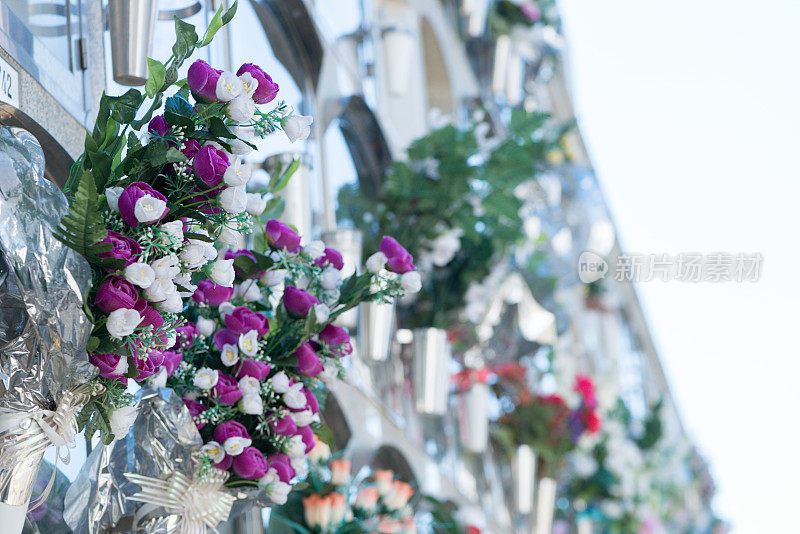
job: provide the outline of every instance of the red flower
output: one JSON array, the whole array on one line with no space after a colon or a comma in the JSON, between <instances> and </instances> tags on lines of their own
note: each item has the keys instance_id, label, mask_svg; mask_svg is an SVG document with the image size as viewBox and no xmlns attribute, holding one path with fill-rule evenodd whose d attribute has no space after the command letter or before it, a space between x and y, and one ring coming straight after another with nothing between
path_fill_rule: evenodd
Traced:
<instances>
[{"instance_id":1,"label":"red flower","mask_svg":"<svg viewBox=\"0 0 800 534\"><path fill-rule=\"evenodd\" d=\"M573 390L581 394L581 397L594 396L595 390L595 386L590 376L578 373L575 378L575 383L573 387Z\"/></svg>"},{"instance_id":2,"label":"red flower","mask_svg":"<svg viewBox=\"0 0 800 534\"><path fill-rule=\"evenodd\" d=\"M599 416L593 411L586 411L583 417L586 428L588 432L593 434L599 431L601 426L601 421Z\"/></svg>"}]
</instances>

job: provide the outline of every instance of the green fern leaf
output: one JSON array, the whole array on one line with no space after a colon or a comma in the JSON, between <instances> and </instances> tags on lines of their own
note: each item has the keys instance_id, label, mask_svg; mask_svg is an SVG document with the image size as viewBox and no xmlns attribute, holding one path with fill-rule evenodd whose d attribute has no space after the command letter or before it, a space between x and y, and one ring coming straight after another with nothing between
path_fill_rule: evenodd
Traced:
<instances>
[{"instance_id":1,"label":"green fern leaf","mask_svg":"<svg viewBox=\"0 0 800 534\"><path fill-rule=\"evenodd\" d=\"M95 181L89 172L83 171L68 212L54 232L54 237L86 258L91 258L101 251L96 244L107 236L107 230L102 217L97 207L98 195Z\"/></svg>"}]
</instances>

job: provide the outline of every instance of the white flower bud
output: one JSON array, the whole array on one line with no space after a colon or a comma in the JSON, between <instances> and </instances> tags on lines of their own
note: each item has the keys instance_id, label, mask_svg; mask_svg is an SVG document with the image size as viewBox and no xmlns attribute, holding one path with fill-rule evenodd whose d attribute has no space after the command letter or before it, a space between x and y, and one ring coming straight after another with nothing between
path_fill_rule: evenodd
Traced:
<instances>
[{"instance_id":1,"label":"white flower bud","mask_svg":"<svg viewBox=\"0 0 800 534\"><path fill-rule=\"evenodd\" d=\"M274 391L278 393L285 393L289 391L290 385L290 381L288 377L285 372L281 371L268 380L271 384Z\"/></svg>"},{"instance_id":2,"label":"white flower bud","mask_svg":"<svg viewBox=\"0 0 800 534\"><path fill-rule=\"evenodd\" d=\"M327 322L330 316L330 308L326 304L322 303L314 304L314 311L317 324L323 324Z\"/></svg>"},{"instance_id":3,"label":"white flower bud","mask_svg":"<svg viewBox=\"0 0 800 534\"><path fill-rule=\"evenodd\" d=\"M120 339L133 333L136 327L142 322L143 318L136 310L121 308L114 311L109 314L106 324L106 328L111 336L116 339Z\"/></svg>"},{"instance_id":4,"label":"white flower bud","mask_svg":"<svg viewBox=\"0 0 800 534\"><path fill-rule=\"evenodd\" d=\"M298 427L307 426L314 422L314 416L317 415L313 413L311 409L307 409L302 411L296 412L290 412L290 416Z\"/></svg>"},{"instance_id":5,"label":"white flower bud","mask_svg":"<svg viewBox=\"0 0 800 534\"><path fill-rule=\"evenodd\" d=\"M301 458L305 456L305 446L300 435L293 435L290 439L286 440L283 446L283 452L291 458Z\"/></svg>"},{"instance_id":6,"label":"white flower bud","mask_svg":"<svg viewBox=\"0 0 800 534\"><path fill-rule=\"evenodd\" d=\"M144 295L147 300L151 302L161 302L166 300L169 296L174 294L177 292L177 288L171 279L167 278L156 278L148 288L144 290Z\"/></svg>"},{"instance_id":7,"label":"white flower bud","mask_svg":"<svg viewBox=\"0 0 800 534\"><path fill-rule=\"evenodd\" d=\"M226 211L234 215L243 213L246 211L247 199L247 194L245 189L242 185L235 187L228 187L221 192L219 196L220 206Z\"/></svg>"},{"instance_id":8,"label":"white flower bud","mask_svg":"<svg viewBox=\"0 0 800 534\"><path fill-rule=\"evenodd\" d=\"M156 279L165 279L170 281L180 274L180 260L175 254L171 253L168 255L153 261L150 264L154 272Z\"/></svg>"},{"instance_id":9,"label":"white flower bud","mask_svg":"<svg viewBox=\"0 0 800 534\"><path fill-rule=\"evenodd\" d=\"M233 266L234 259L217 259L213 264L210 270L210 276L213 281L218 284L227 287L233 287L233 283L235 278L235 272Z\"/></svg>"},{"instance_id":10,"label":"white flower bud","mask_svg":"<svg viewBox=\"0 0 800 534\"><path fill-rule=\"evenodd\" d=\"M420 274L416 271L410 271L401 275L400 280L401 286L406 294L414 294L420 291L422 287L422 283Z\"/></svg>"},{"instance_id":11,"label":"white flower bud","mask_svg":"<svg viewBox=\"0 0 800 534\"><path fill-rule=\"evenodd\" d=\"M138 408L137 404L132 406L124 406L116 409L110 414L109 419L110 427L116 441L126 436L137 417L138 413Z\"/></svg>"},{"instance_id":12,"label":"white flower bud","mask_svg":"<svg viewBox=\"0 0 800 534\"><path fill-rule=\"evenodd\" d=\"M190 297L194 293L198 286L191 282L191 275L188 273L184 273L174 278L174 282L175 284L185 289L187 291L178 291L178 294L183 297Z\"/></svg>"},{"instance_id":13,"label":"white flower bud","mask_svg":"<svg viewBox=\"0 0 800 534\"><path fill-rule=\"evenodd\" d=\"M281 120L282 127L290 142L294 142L298 140L303 140L309 137L311 130L310 126L313 122L313 117L300 115L292 115Z\"/></svg>"},{"instance_id":14,"label":"white flower bud","mask_svg":"<svg viewBox=\"0 0 800 534\"><path fill-rule=\"evenodd\" d=\"M260 385L259 381L255 377L247 376L243 376L238 383L238 389L245 395L258 395L260 392Z\"/></svg>"},{"instance_id":15,"label":"white flower bud","mask_svg":"<svg viewBox=\"0 0 800 534\"><path fill-rule=\"evenodd\" d=\"M228 140L228 142L231 147L233 154L240 155L246 155L253 151L253 148L245 143L248 142L253 143L255 136L255 132L253 126L234 126L230 128L231 132L237 136L237 138Z\"/></svg>"},{"instance_id":16,"label":"white flower bud","mask_svg":"<svg viewBox=\"0 0 800 534\"><path fill-rule=\"evenodd\" d=\"M254 117L255 111L255 102L247 95L243 94L238 96L228 103L226 111L229 118L239 123L247 123Z\"/></svg>"},{"instance_id":17,"label":"white flower bud","mask_svg":"<svg viewBox=\"0 0 800 534\"><path fill-rule=\"evenodd\" d=\"M129 264L124 270L124 278L129 282L142 288L148 288L156 278L155 273L151 266L146 263L140 262Z\"/></svg>"},{"instance_id":18,"label":"white flower bud","mask_svg":"<svg viewBox=\"0 0 800 534\"><path fill-rule=\"evenodd\" d=\"M110 187L105 190L105 195L107 203L110 209L115 212L119 212L118 204L119 198L124 190L124 187Z\"/></svg>"},{"instance_id":19,"label":"white flower bud","mask_svg":"<svg viewBox=\"0 0 800 534\"><path fill-rule=\"evenodd\" d=\"M205 318L203 317L199 317L196 323L197 330L199 334L205 337L211 337L214 333L216 329L216 323L214 320Z\"/></svg>"},{"instance_id":20,"label":"white flower bud","mask_svg":"<svg viewBox=\"0 0 800 534\"><path fill-rule=\"evenodd\" d=\"M224 344L221 352L220 359L223 365L230 367L238 363L239 359L239 353L237 345L228 344Z\"/></svg>"},{"instance_id":21,"label":"white flower bud","mask_svg":"<svg viewBox=\"0 0 800 534\"><path fill-rule=\"evenodd\" d=\"M341 275L340 271L335 268L331 266L327 266L323 271L320 276L320 283L323 289L329 291L336 289L342 282Z\"/></svg>"},{"instance_id":22,"label":"white flower bud","mask_svg":"<svg viewBox=\"0 0 800 534\"><path fill-rule=\"evenodd\" d=\"M206 263L205 252L206 247L201 241L191 240L182 250L179 257L185 263L189 269L195 269L201 267Z\"/></svg>"},{"instance_id":23,"label":"white flower bud","mask_svg":"<svg viewBox=\"0 0 800 534\"><path fill-rule=\"evenodd\" d=\"M289 387L287 392L283 394L283 401L290 409L294 409L298 410L307 407L307 399L301 390L303 386L300 382Z\"/></svg>"},{"instance_id":24,"label":"white flower bud","mask_svg":"<svg viewBox=\"0 0 800 534\"><path fill-rule=\"evenodd\" d=\"M277 505L284 505L288 500L288 495L292 490L292 486L279 480L274 481L266 488L266 492L269 498Z\"/></svg>"},{"instance_id":25,"label":"white flower bud","mask_svg":"<svg viewBox=\"0 0 800 534\"><path fill-rule=\"evenodd\" d=\"M167 372L165 367L161 366L156 374L153 375L148 379L150 384L153 388L159 388L166 387L167 376Z\"/></svg>"},{"instance_id":26,"label":"white flower bud","mask_svg":"<svg viewBox=\"0 0 800 534\"><path fill-rule=\"evenodd\" d=\"M245 448L249 447L252 443L252 440L244 437L235 436L229 438L224 442L223 446L226 453L232 456L237 456L243 452Z\"/></svg>"},{"instance_id":27,"label":"white flower bud","mask_svg":"<svg viewBox=\"0 0 800 534\"><path fill-rule=\"evenodd\" d=\"M248 193L247 196L246 212L253 216L257 217L263 213L266 207L267 201L262 195L255 193Z\"/></svg>"},{"instance_id":28,"label":"white flower bud","mask_svg":"<svg viewBox=\"0 0 800 534\"><path fill-rule=\"evenodd\" d=\"M219 463L223 461L226 455L224 448L216 441L210 441L202 446L201 451L208 455L213 463Z\"/></svg>"},{"instance_id":29,"label":"white flower bud","mask_svg":"<svg viewBox=\"0 0 800 534\"><path fill-rule=\"evenodd\" d=\"M156 307L161 311L169 313L179 313L183 311L184 304L182 299L180 295L176 292L166 295L166 299L156 304Z\"/></svg>"},{"instance_id":30,"label":"white flower bud","mask_svg":"<svg viewBox=\"0 0 800 534\"><path fill-rule=\"evenodd\" d=\"M250 178L251 174L251 170L249 166L237 157L227 168L224 174L223 179L224 183L229 186L241 186L246 185Z\"/></svg>"},{"instance_id":31,"label":"white flower bud","mask_svg":"<svg viewBox=\"0 0 800 534\"><path fill-rule=\"evenodd\" d=\"M242 353L248 356L254 356L258 351L258 331L254 330L250 330L245 334L239 334L238 346Z\"/></svg>"},{"instance_id":32,"label":"white flower bud","mask_svg":"<svg viewBox=\"0 0 800 534\"><path fill-rule=\"evenodd\" d=\"M304 252L312 259L316 259L320 257L324 254L325 245L323 241L319 240L314 240L309 243L303 247Z\"/></svg>"},{"instance_id":33,"label":"white flower bud","mask_svg":"<svg viewBox=\"0 0 800 534\"><path fill-rule=\"evenodd\" d=\"M160 228L164 233L161 240L162 244L168 245L173 244L181 246L184 238L183 233L183 222L179 220L165 223L160 226Z\"/></svg>"},{"instance_id":34,"label":"white flower bud","mask_svg":"<svg viewBox=\"0 0 800 534\"><path fill-rule=\"evenodd\" d=\"M209 390L218 384L219 372L216 370L204 367L197 370L193 382L194 386L200 389Z\"/></svg>"},{"instance_id":35,"label":"white flower bud","mask_svg":"<svg viewBox=\"0 0 800 534\"><path fill-rule=\"evenodd\" d=\"M145 195L136 200L134 207L134 214L138 222L143 223L149 223L160 219L164 214L166 210L166 201L154 197L146 193Z\"/></svg>"},{"instance_id":36,"label":"white flower bud","mask_svg":"<svg viewBox=\"0 0 800 534\"><path fill-rule=\"evenodd\" d=\"M233 73L227 71L222 73L218 79L216 87L216 95L217 99L226 102L233 100L244 93L244 88L241 80Z\"/></svg>"},{"instance_id":37,"label":"white flower bud","mask_svg":"<svg viewBox=\"0 0 800 534\"><path fill-rule=\"evenodd\" d=\"M221 230L218 238L218 242L229 248L238 250L244 247L244 236L238 231L228 227L224 226Z\"/></svg>"},{"instance_id":38,"label":"white flower bud","mask_svg":"<svg viewBox=\"0 0 800 534\"><path fill-rule=\"evenodd\" d=\"M242 84L243 93L252 98L255 92L258 87L258 80L252 76L249 72L245 72L238 77Z\"/></svg>"},{"instance_id":39,"label":"white flower bud","mask_svg":"<svg viewBox=\"0 0 800 534\"><path fill-rule=\"evenodd\" d=\"M388 259L384 253L380 252L376 252L369 257L366 262L366 267L368 271L373 274L379 273L384 267L387 263Z\"/></svg>"},{"instance_id":40,"label":"white flower bud","mask_svg":"<svg viewBox=\"0 0 800 534\"><path fill-rule=\"evenodd\" d=\"M279 285L283 283L288 273L287 269L271 269L266 271L259 279L260 283L268 287L273 287Z\"/></svg>"},{"instance_id":41,"label":"white flower bud","mask_svg":"<svg viewBox=\"0 0 800 534\"><path fill-rule=\"evenodd\" d=\"M262 398L257 394L245 394L241 399L238 404L240 411L246 414L255 415L261 415L264 411Z\"/></svg>"}]
</instances>

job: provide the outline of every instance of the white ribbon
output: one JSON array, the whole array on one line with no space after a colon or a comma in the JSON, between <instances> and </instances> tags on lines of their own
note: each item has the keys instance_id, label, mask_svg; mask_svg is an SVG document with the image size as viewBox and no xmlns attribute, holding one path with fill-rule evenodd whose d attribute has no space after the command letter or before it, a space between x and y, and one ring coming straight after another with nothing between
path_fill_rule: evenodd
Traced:
<instances>
[{"instance_id":1,"label":"white ribbon","mask_svg":"<svg viewBox=\"0 0 800 534\"><path fill-rule=\"evenodd\" d=\"M134 514L133 532L136 532L139 519L159 506L180 517L180 522L177 534L205 534L208 528L214 529L220 522L227 520L232 505L235 499L234 495L224 490L223 486L229 475L227 472L215 469L193 478L176 471L168 478L164 480L132 473L124 473L128 480L142 487L142 491L128 498L129 500L147 503Z\"/></svg>"},{"instance_id":2,"label":"white ribbon","mask_svg":"<svg viewBox=\"0 0 800 534\"><path fill-rule=\"evenodd\" d=\"M0 491L4 490L12 481L13 467L29 457L43 454L46 449L53 445L57 446L56 459L56 466L59 458L67 465L70 461L69 449L75 446L74 439L78 431L76 414L90 398L93 387L87 383L66 392L59 402L55 411L48 410L38 407L31 411L23 412L9 408L0 408L0 469L4 471L0 477ZM30 505L30 509L35 509L45 501L49 494L55 481L56 469L54 465L49 482L39 497Z\"/></svg>"}]
</instances>

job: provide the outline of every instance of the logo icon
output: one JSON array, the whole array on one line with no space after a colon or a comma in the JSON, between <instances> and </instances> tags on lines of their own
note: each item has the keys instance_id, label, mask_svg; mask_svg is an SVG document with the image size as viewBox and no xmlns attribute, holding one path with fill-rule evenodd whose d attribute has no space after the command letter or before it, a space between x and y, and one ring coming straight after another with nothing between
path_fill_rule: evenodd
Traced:
<instances>
[{"instance_id":1,"label":"logo icon","mask_svg":"<svg viewBox=\"0 0 800 534\"><path fill-rule=\"evenodd\" d=\"M578 275L580 280L584 283L592 283L605 277L608 271L608 263L598 254L591 251L584 251L580 256L578 260Z\"/></svg>"}]
</instances>

